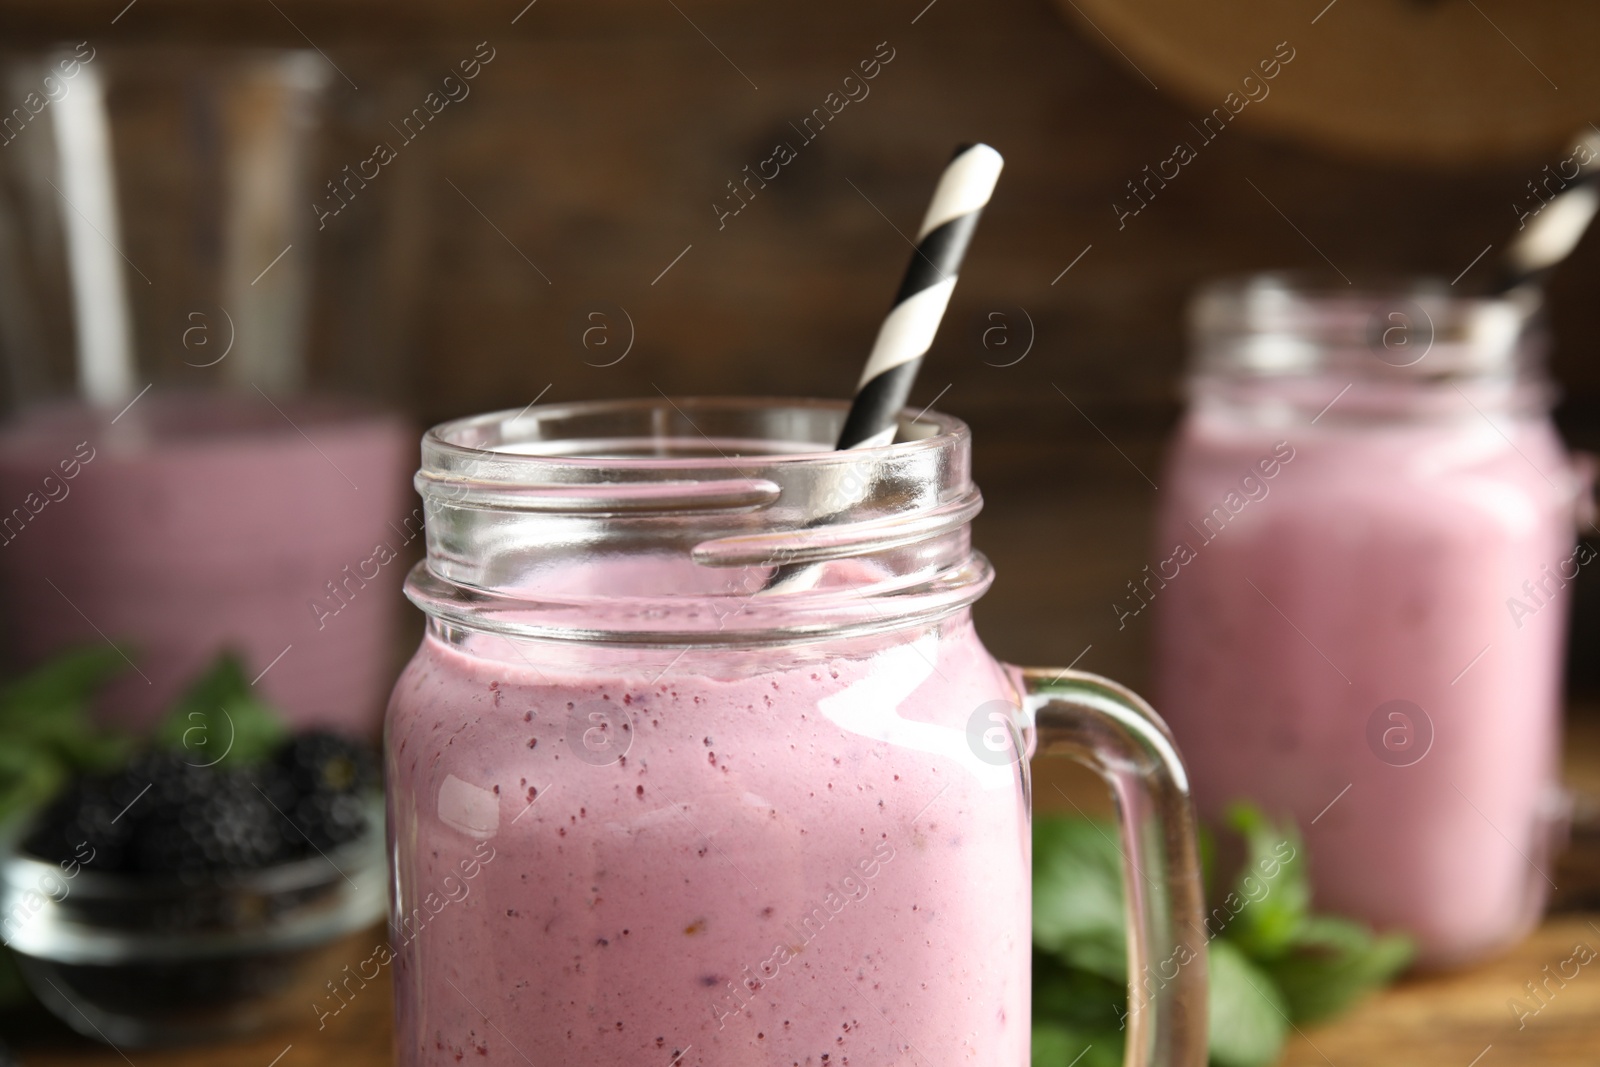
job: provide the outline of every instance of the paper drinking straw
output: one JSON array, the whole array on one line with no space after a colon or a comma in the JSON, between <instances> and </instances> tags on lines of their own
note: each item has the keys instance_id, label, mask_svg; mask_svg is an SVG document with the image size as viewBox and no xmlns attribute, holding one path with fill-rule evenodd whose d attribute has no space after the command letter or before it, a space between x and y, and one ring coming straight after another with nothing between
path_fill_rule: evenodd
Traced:
<instances>
[{"instance_id":1,"label":"paper drinking straw","mask_svg":"<svg viewBox=\"0 0 1600 1067\"><path fill-rule=\"evenodd\" d=\"M1600 135L1589 129L1576 138L1576 146L1587 151L1588 161L1578 165L1578 174L1525 223L1508 248L1495 291L1504 294L1541 281L1555 266L1569 255L1583 236L1600 206Z\"/></svg>"},{"instance_id":2,"label":"paper drinking straw","mask_svg":"<svg viewBox=\"0 0 1600 1067\"><path fill-rule=\"evenodd\" d=\"M899 291L877 336L836 447L842 450L893 443L898 424L898 415L905 404L924 355L929 350L954 288L961 263L984 206L988 203L1003 165L1002 156L986 144L960 147L942 174L919 231L916 246Z\"/></svg>"},{"instance_id":3,"label":"paper drinking straw","mask_svg":"<svg viewBox=\"0 0 1600 1067\"><path fill-rule=\"evenodd\" d=\"M103 85L96 67L83 66L69 91L52 106L59 165L60 193L74 320L79 390L86 402L115 408L130 400L135 391L131 325L118 221L110 130Z\"/></svg>"},{"instance_id":4,"label":"paper drinking straw","mask_svg":"<svg viewBox=\"0 0 1600 1067\"><path fill-rule=\"evenodd\" d=\"M903 409L923 357L931 345L950 298L962 260L982 210L994 190L1003 162L999 153L985 144L960 146L942 174L918 233L917 245L891 310L880 328L836 446L840 450L891 444L897 432L899 412ZM821 572L817 566L790 564L777 567L760 591L791 591L812 586ZM826 515L807 525L827 523Z\"/></svg>"}]
</instances>

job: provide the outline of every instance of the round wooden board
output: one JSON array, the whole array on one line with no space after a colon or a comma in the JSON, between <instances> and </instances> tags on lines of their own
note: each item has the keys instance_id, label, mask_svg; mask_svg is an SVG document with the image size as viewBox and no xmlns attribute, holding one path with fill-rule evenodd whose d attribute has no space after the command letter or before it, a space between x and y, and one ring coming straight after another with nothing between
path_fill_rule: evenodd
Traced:
<instances>
[{"instance_id":1,"label":"round wooden board","mask_svg":"<svg viewBox=\"0 0 1600 1067\"><path fill-rule=\"evenodd\" d=\"M1561 157L1577 130L1600 118L1600 67L1594 47L1600 40L1600 4L1574 0L1332 0L1083 0L1057 0L1060 8L1090 39L1116 52L1162 93L1171 93L1202 114L1222 105L1228 93L1244 94L1243 81L1285 41L1295 57L1266 86L1266 95L1242 109L1238 117L1256 129L1273 131L1337 152L1402 163L1434 164L1515 158Z\"/></svg>"}]
</instances>

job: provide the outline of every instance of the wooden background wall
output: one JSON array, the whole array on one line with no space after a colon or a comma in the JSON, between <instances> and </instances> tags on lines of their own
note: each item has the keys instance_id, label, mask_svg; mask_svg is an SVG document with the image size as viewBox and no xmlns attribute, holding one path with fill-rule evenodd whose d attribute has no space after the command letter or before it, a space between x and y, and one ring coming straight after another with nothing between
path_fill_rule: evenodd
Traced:
<instances>
[{"instance_id":1,"label":"wooden background wall","mask_svg":"<svg viewBox=\"0 0 1600 1067\"><path fill-rule=\"evenodd\" d=\"M1122 230L1112 206L1144 166L1164 158L1200 111L1153 84L1049 0L737 3L732 0L499 1L474 3L276 0L21 0L0 8L0 38L16 46L62 37L105 46L178 39L318 46L337 67L322 167L354 163L482 40L495 50L465 101L450 106L317 238L319 354L327 373L401 401L420 422L545 399L704 393L845 395L897 281L934 175L957 141L985 139L1006 154L1007 168L914 399L965 417L978 433L978 471L992 504L978 531L1004 574L987 624L999 651L1019 658L1065 660L1106 630L1111 600L1141 564L1151 491L1100 431L1149 472L1177 409L1184 300L1196 283L1221 273L1299 267L1319 276L1417 270L1454 277L1488 244L1505 245L1525 182L1562 154L1447 172L1340 159L1255 133L1248 111ZM1600 241L1591 241L1558 278L1551 297L1566 426L1576 443L1595 444L1600 368L1590 344L1599 320ZM884 41L895 57L813 142L802 144L792 128ZM720 229L713 203L728 203L726 183L768 156L778 140L793 143L799 156ZM1085 665L1139 675L1143 638L1105 637ZM625 360L580 341L599 310L621 345L631 318L636 340ZM1241 26L1267 56L1282 35L1274 27ZM1092 564L1024 578L1063 553ZM1026 340L1029 320L1037 338L1025 359L1007 367ZM349 268L377 245L376 269ZM1297 19L1322 4L1291 0Z\"/></svg>"}]
</instances>

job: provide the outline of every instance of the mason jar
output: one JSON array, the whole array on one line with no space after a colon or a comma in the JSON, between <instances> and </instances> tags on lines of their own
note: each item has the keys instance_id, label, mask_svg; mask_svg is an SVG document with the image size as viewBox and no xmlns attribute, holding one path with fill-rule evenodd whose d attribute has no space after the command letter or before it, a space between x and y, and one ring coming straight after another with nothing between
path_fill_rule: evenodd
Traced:
<instances>
[{"instance_id":1,"label":"mason jar","mask_svg":"<svg viewBox=\"0 0 1600 1067\"><path fill-rule=\"evenodd\" d=\"M1445 965L1479 957L1521 936L1537 922L1551 882L1552 843L1565 810L1558 772L1567 588L1595 551L1574 541L1586 477L1565 451L1550 419L1552 396L1536 309L1526 299L1461 297L1441 282L1324 289L1277 275L1211 286L1192 304L1190 400L1162 477L1155 556L1127 609L1155 615L1155 691L1189 764L1200 814L1216 818L1239 799L1295 819L1306 836L1316 906L1414 937L1422 964Z\"/></svg>"},{"instance_id":2,"label":"mason jar","mask_svg":"<svg viewBox=\"0 0 1600 1067\"><path fill-rule=\"evenodd\" d=\"M376 737L396 665L401 579L415 556L422 518L406 486L414 428L393 410L411 376L404 243L388 235L416 226L393 184L376 183L357 211L318 229L314 207L346 158L332 140L348 123L346 96L325 91L338 76L315 50L124 40L4 51L0 79L14 105L0 127L0 660L12 673L32 668L72 647L114 640L135 664L95 701L105 725L145 731L163 718L195 678L226 650L292 724Z\"/></svg>"},{"instance_id":3,"label":"mason jar","mask_svg":"<svg viewBox=\"0 0 1600 1067\"><path fill-rule=\"evenodd\" d=\"M750 1064L909 1062L911 1057L1022 1067L1030 1060L1030 787L1024 754L1036 745L1096 766L1118 796L1132 898L1131 975L1181 960L1129 1016L1131 1063L1205 1062L1204 943L1200 941L1200 891L1184 775L1165 730L1145 703L1111 682L1071 671L1027 671L997 663L977 639L969 611L992 577L968 536L981 499L971 481L968 428L940 414L901 418L899 445L830 452L847 409L829 402L660 399L537 407L446 423L425 435L417 484L426 504L427 559L410 574L407 594L428 616L427 636L393 692L386 732L399 1062Z\"/></svg>"}]
</instances>

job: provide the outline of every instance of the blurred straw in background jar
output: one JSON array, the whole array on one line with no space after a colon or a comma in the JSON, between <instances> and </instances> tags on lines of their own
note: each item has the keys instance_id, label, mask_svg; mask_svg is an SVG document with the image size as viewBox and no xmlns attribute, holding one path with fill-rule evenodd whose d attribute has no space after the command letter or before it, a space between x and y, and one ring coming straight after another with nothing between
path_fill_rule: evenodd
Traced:
<instances>
[{"instance_id":1,"label":"blurred straw in background jar","mask_svg":"<svg viewBox=\"0 0 1600 1067\"><path fill-rule=\"evenodd\" d=\"M375 732L393 666L393 626L403 566L388 566L420 533L405 486L413 451L404 421L368 403L334 397L320 387L340 374L312 367L309 325L314 311L311 178L328 69L314 54L294 51L93 47L86 44L8 62L2 84L31 118L9 127L0 167L0 357L8 421L0 433L0 614L13 667L33 663L68 644L111 639L125 649L137 667L110 694L103 713L124 725L145 725L172 701L176 687L226 645L239 649L262 690L298 725L320 724L355 733Z\"/></svg>"}]
</instances>

